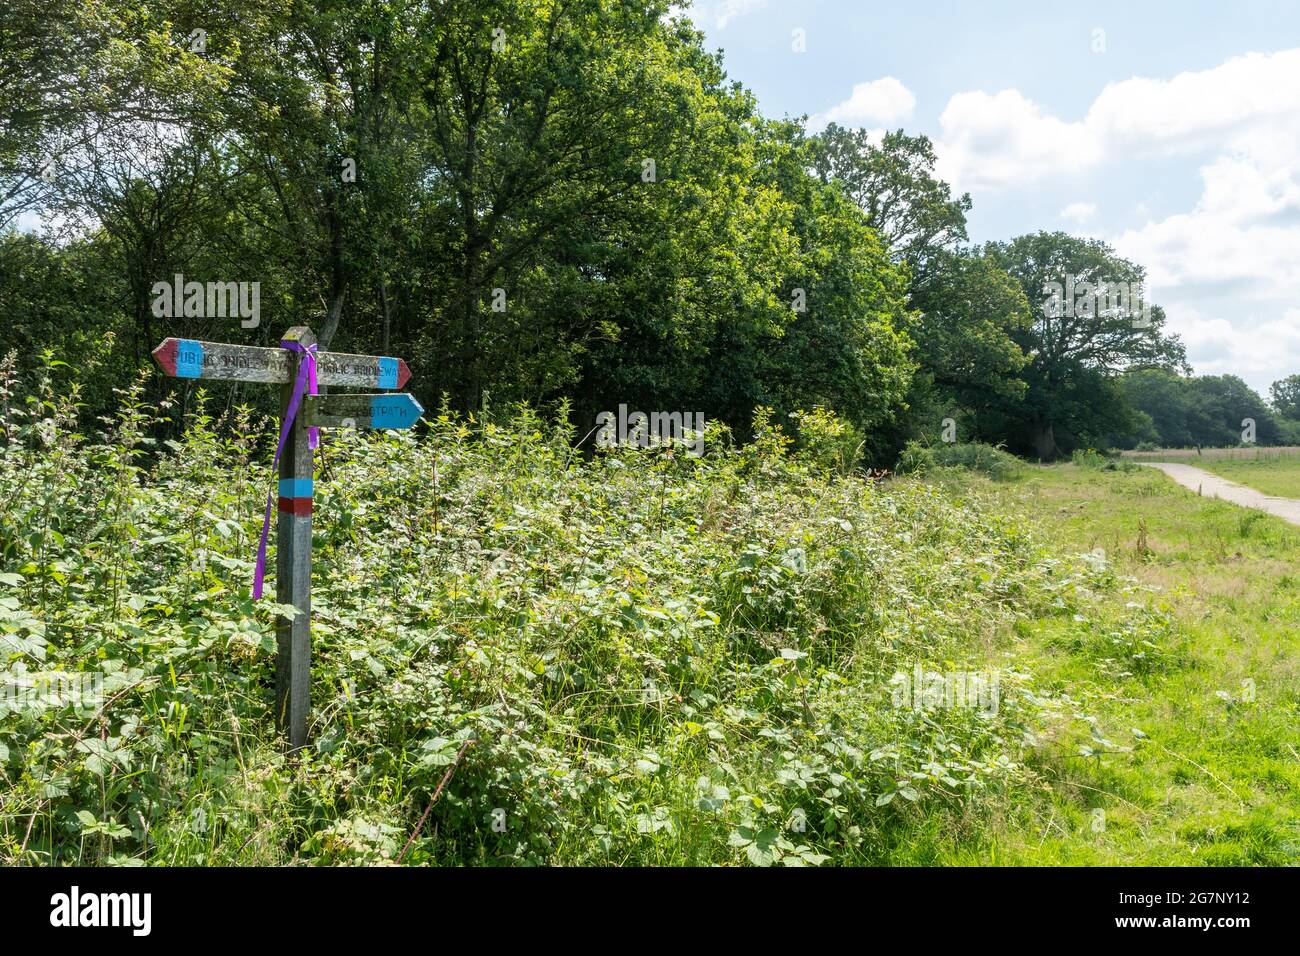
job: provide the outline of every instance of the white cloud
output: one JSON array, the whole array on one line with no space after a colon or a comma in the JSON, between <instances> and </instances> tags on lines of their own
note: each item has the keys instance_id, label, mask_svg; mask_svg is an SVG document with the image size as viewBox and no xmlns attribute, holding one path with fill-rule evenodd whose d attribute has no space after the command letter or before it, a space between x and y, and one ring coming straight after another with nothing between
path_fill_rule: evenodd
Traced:
<instances>
[{"instance_id":1,"label":"white cloud","mask_svg":"<svg viewBox=\"0 0 1300 956\"><path fill-rule=\"evenodd\" d=\"M1112 239L1119 252L1149 267L1152 282L1161 285L1232 284L1236 298L1286 297L1292 295L1300 302L1300 141L1289 165L1277 166L1240 153L1218 157L1201 168L1203 192L1191 212L1177 214L1122 233Z\"/></svg>"},{"instance_id":2,"label":"white cloud","mask_svg":"<svg viewBox=\"0 0 1300 956\"><path fill-rule=\"evenodd\" d=\"M1097 208L1096 203L1086 202L1074 202L1063 208L1059 214L1060 218L1077 223L1082 223L1093 218L1096 214Z\"/></svg>"},{"instance_id":3,"label":"white cloud","mask_svg":"<svg viewBox=\"0 0 1300 956\"><path fill-rule=\"evenodd\" d=\"M1300 249L1300 139L1286 163L1270 148L1257 155L1237 151L1216 157L1201 168L1203 191L1193 210L1150 222L1110 238L1118 252L1148 268L1153 300L1165 307L1172 330L1182 335L1198 374L1238 374L1262 392L1270 382L1300 371Z\"/></svg>"},{"instance_id":4,"label":"white cloud","mask_svg":"<svg viewBox=\"0 0 1300 956\"><path fill-rule=\"evenodd\" d=\"M1217 157L1201 168L1203 191L1194 209L1125 231L1110 239L1119 253L1147 267L1152 300L1166 308L1171 329L1183 338L1196 371L1201 374L1238 374L1262 392L1270 382L1300 371L1300 243L1300 143L1288 166L1239 153Z\"/></svg>"},{"instance_id":5,"label":"white cloud","mask_svg":"<svg viewBox=\"0 0 1300 956\"><path fill-rule=\"evenodd\" d=\"M1269 384L1300 370L1296 360L1300 353L1300 309L1292 308L1272 318L1233 322L1221 317L1209 318L1189 307L1171 311L1171 325L1186 345L1198 375L1235 375L1244 379L1266 398Z\"/></svg>"},{"instance_id":6,"label":"white cloud","mask_svg":"<svg viewBox=\"0 0 1300 956\"><path fill-rule=\"evenodd\" d=\"M882 77L867 83L856 83L848 99L834 105L825 112L809 118L809 129L819 130L835 121L842 126L891 126L906 119L917 106L917 100L911 91L897 77Z\"/></svg>"},{"instance_id":7,"label":"white cloud","mask_svg":"<svg viewBox=\"0 0 1300 956\"><path fill-rule=\"evenodd\" d=\"M915 96L901 81L891 75L872 81L855 84L849 98L823 112L808 117L808 129L819 132L833 121L841 126L862 129L871 145L879 145L888 131L886 127L895 128L903 120L912 115L916 104Z\"/></svg>"},{"instance_id":8,"label":"white cloud","mask_svg":"<svg viewBox=\"0 0 1300 956\"><path fill-rule=\"evenodd\" d=\"M1036 180L1049 172L1078 172L1096 164L1102 157L1100 144L1083 123L1070 123L1049 115L1017 90L1010 89L991 95L981 91L961 93L952 96L940 118L942 133L936 145L938 173L962 192L973 186L1004 186Z\"/></svg>"},{"instance_id":9,"label":"white cloud","mask_svg":"<svg viewBox=\"0 0 1300 956\"><path fill-rule=\"evenodd\" d=\"M881 127L892 126L911 116L916 104L915 96L901 81L891 75L876 80L855 84L849 98L825 111L810 118L809 125L811 129L820 129L832 122L849 127Z\"/></svg>"},{"instance_id":10,"label":"white cloud","mask_svg":"<svg viewBox=\"0 0 1300 956\"><path fill-rule=\"evenodd\" d=\"M1203 71L1181 73L1168 80L1135 77L1106 87L1093 103L1086 118L1087 127L1114 149L1153 148L1167 153L1218 145L1225 134L1254 127L1280 117L1294 118L1300 111L1300 49L1267 54L1251 53L1227 60L1219 66Z\"/></svg>"},{"instance_id":11,"label":"white cloud","mask_svg":"<svg viewBox=\"0 0 1300 956\"><path fill-rule=\"evenodd\" d=\"M1250 144L1251 152L1281 154L1290 144L1274 125L1300 126L1300 53L1299 49L1267 54L1249 53L1204 71L1181 73L1169 80L1136 77L1105 86L1082 119L1066 120L1049 114L1017 90L961 92L952 96L940 118L941 134L936 144L941 170L961 190L976 187L1005 187L1047 177L1078 173L1112 159L1157 155L1178 155L1228 145Z\"/></svg>"}]
</instances>

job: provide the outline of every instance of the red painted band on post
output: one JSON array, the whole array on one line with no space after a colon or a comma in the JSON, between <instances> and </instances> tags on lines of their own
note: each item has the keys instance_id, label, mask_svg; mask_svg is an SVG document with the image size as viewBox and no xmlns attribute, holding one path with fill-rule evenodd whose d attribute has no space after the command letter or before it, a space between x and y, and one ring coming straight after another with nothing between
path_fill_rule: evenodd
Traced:
<instances>
[{"instance_id":1,"label":"red painted band on post","mask_svg":"<svg viewBox=\"0 0 1300 956\"><path fill-rule=\"evenodd\" d=\"M296 516L311 516L313 498L288 498L280 497L278 500L278 512L292 514Z\"/></svg>"}]
</instances>

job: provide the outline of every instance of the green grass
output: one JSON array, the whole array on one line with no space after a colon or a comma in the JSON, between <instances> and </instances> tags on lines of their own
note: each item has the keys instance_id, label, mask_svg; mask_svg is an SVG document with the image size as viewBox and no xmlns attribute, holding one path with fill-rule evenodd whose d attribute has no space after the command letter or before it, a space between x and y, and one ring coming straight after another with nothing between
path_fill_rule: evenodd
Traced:
<instances>
[{"instance_id":1,"label":"green grass","mask_svg":"<svg viewBox=\"0 0 1300 956\"><path fill-rule=\"evenodd\" d=\"M841 473L840 433L821 416L820 444L800 453L760 415L753 444L736 448L715 423L701 459L651 448L576 455L565 409L549 422L526 410L473 424L440 415L417 433L382 438L333 431L322 445L314 517L312 746L287 756L273 726L275 622L290 610L250 599L251 558L270 476L255 439L267 431L238 412L220 424L196 411L181 440L153 447L154 414L128 392L121 415L97 434L78 427L74 402L47 389L10 408L0 449L0 662L6 683L52 673L100 674L103 695L82 703L0 696L0 862L54 864L581 864L1290 863L1298 856L1296 528L1186 493L1155 473L1069 466L1025 469L1020 480L994 482L961 467L883 483ZM969 675L998 679L997 707L928 695ZM923 693L900 696L899 680L920 670Z\"/></svg>"},{"instance_id":2,"label":"green grass","mask_svg":"<svg viewBox=\"0 0 1300 956\"><path fill-rule=\"evenodd\" d=\"M989 484L978 491L997 495L1008 511L1027 515L1063 552L1093 552L1117 575L1130 576L1141 585L1130 599L1148 604L1163 619L1140 667L1121 639L1107 648L1105 612L1084 630L1060 619L1025 621L1007 652L1047 686L1065 689L1096 719L1104 737L1128 751L1086 758L1058 749L1036 764L1045 788L1040 802L1016 804L996 826L988 845L952 856L957 861L1050 864L1293 864L1300 859L1300 615L1296 568L1300 563L1300 530L1273 518L1189 494L1159 474L1092 471L1069 465L1034 468L1029 479L1009 490ZM1128 598L1107 596L1100 604L1121 615ZM1093 832L1090 809L1104 811L1104 828Z\"/></svg>"},{"instance_id":3,"label":"green grass","mask_svg":"<svg viewBox=\"0 0 1300 956\"><path fill-rule=\"evenodd\" d=\"M1195 464L1204 469L1227 479L1253 488L1267 494L1281 497L1300 498L1300 456L1262 456L1255 459L1213 459Z\"/></svg>"},{"instance_id":4,"label":"green grass","mask_svg":"<svg viewBox=\"0 0 1300 956\"><path fill-rule=\"evenodd\" d=\"M1121 458L1125 461L1175 462L1197 467L1268 494L1283 497L1300 498L1300 447L1235 447L1229 448L1182 449L1165 449L1147 452L1124 452Z\"/></svg>"}]
</instances>

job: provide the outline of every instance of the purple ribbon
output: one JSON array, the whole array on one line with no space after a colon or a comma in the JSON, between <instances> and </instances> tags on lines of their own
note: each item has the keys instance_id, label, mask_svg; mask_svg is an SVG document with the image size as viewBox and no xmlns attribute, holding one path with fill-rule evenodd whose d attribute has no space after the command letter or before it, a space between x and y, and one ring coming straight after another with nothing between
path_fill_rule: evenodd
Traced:
<instances>
[{"instance_id":1,"label":"purple ribbon","mask_svg":"<svg viewBox=\"0 0 1300 956\"><path fill-rule=\"evenodd\" d=\"M305 347L296 341L281 340L281 347L304 354L299 364L296 378L281 428L278 444L273 461L272 472L275 473L289 433L300 407L305 392L315 396L318 392L316 366L316 343ZM270 523L275 496L273 491L268 491L265 515L256 558L253 586L254 601L261 599L266 563L266 554ZM309 427L308 448L316 449L319 443L319 428Z\"/></svg>"}]
</instances>

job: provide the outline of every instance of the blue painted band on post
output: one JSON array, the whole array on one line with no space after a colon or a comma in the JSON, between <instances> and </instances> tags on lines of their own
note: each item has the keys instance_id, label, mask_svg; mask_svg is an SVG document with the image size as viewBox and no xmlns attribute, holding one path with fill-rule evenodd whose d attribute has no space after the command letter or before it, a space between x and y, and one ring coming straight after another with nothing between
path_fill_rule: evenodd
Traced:
<instances>
[{"instance_id":1,"label":"blue painted band on post","mask_svg":"<svg viewBox=\"0 0 1300 956\"><path fill-rule=\"evenodd\" d=\"M311 498L313 494L313 480L309 478L294 478L292 479L280 479L278 485L278 496L282 498Z\"/></svg>"},{"instance_id":2,"label":"blue painted band on post","mask_svg":"<svg viewBox=\"0 0 1300 956\"><path fill-rule=\"evenodd\" d=\"M377 387L394 389L398 387L398 359L389 357L380 357L378 361L379 371L377 383Z\"/></svg>"},{"instance_id":3,"label":"blue painted band on post","mask_svg":"<svg viewBox=\"0 0 1300 956\"><path fill-rule=\"evenodd\" d=\"M182 339L177 342L175 377L196 378L201 377L203 365L203 346L200 341Z\"/></svg>"}]
</instances>

